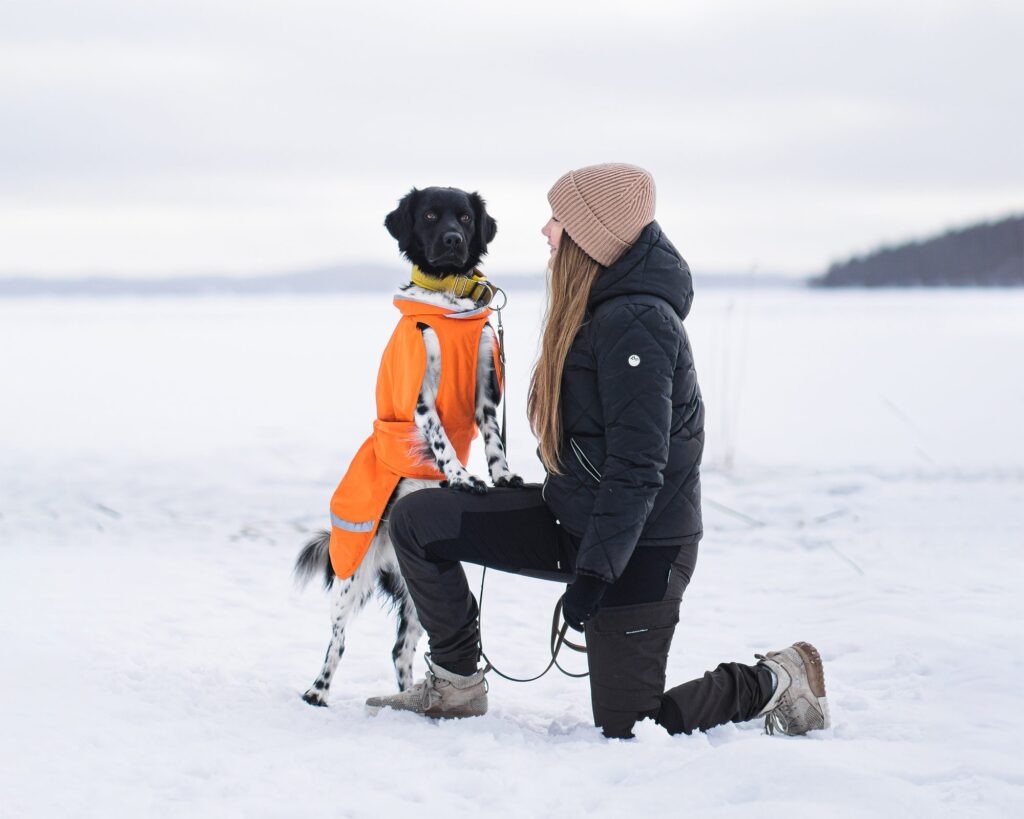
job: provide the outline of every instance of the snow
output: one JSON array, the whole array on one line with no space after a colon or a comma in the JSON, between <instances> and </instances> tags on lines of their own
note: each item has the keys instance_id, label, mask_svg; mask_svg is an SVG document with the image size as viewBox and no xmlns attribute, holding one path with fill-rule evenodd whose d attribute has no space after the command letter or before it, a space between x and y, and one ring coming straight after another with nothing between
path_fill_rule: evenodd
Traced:
<instances>
[{"instance_id":1,"label":"snow","mask_svg":"<svg viewBox=\"0 0 1024 819\"><path fill-rule=\"evenodd\" d=\"M699 292L689 327L708 406L706 537L669 662L671 684L802 638L818 645L825 662L834 728L806 738L767 737L758 723L723 726L703 735L672 738L645 722L632 742L604 741L590 724L587 682L553 675L529 686L491 680L491 712L484 718L440 725L405 715L364 716L363 699L392 689L391 618L374 603L354 622L327 709L313 709L299 699L317 671L328 637L327 600L317 589L292 587L290 566L307 533L323 525L329 495L369 427L376 362L396 316L384 296L0 301L0 686L0 816L168 816L588 815L811 816L1004 816L1024 814L1021 604L1024 534L1024 378L1024 292L853 292L754 291ZM483 632L492 658L510 673L534 673L545 665L547 622L559 589L551 583L489 574ZM541 306L538 295L512 289L508 323L513 465L533 480L540 475L522 413Z\"/></svg>"}]
</instances>

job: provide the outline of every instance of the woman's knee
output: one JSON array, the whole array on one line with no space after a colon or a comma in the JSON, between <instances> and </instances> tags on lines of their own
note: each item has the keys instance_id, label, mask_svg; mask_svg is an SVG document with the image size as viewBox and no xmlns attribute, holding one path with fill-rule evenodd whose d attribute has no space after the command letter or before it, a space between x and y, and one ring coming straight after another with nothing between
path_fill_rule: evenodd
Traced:
<instances>
[{"instance_id":1,"label":"woman's knee","mask_svg":"<svg viewBox=\"0 0 1024 819\"><path fill-rule=\"evenodd\" d=\"M453 519L457 528L458 511L452 508L449 502L451 493L443 489L423 489L400 498L393 505L388 515L389 533L395 548L404 551L421 550L432 541L443 535L444 530L451 528L449 521Z\"/></svg>"},{"instance_id":2,"label":"woman's knee","mask_svg":"<svg viewBox=\"0 0 1024 819\"><path fill-rule=\"evenodd\" d=\"M418 501L417 496L424 493L418 492L399 498L393 505L388 514L388 521L390 538L395 547L402 550L406 550L413 545L416 530L415 521L422 513L421 508L422 504Z\"/></svg>"}]
</instances>

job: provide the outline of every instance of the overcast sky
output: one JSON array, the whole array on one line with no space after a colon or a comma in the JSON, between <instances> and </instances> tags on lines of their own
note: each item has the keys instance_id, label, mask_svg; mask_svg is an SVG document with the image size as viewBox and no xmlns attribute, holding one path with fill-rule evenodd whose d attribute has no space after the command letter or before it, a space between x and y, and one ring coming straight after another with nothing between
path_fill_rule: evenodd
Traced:
<instances>
[{"instance_id":1,"label":"overcast sky","mask_svg":"<svg viewBox=\"0 0 1024 819\"><path fill-rule=\"evenodd\" d=\"M596 2L378 2L231 0L29 0L0 0L0 272L10 274L270 272L348 261L399 262L382 218L408 187L438 184L480 190L500 223L489 271L540 271L547 254L539 229L548 216L545 191L567 169L600 161L630 161L650 169L658 184L658 219L696 271L814 273L839 257L893 240L1024 209L1024 2Z\"/></svg>"}]
</instances>

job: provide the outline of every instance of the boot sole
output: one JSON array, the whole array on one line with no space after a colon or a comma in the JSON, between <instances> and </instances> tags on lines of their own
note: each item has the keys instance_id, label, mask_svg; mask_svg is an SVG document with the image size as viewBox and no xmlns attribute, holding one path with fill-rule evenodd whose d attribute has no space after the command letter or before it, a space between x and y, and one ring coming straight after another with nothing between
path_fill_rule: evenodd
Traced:
<instances>
[{"instance_id":1,"label":"boot sole","mask_svg":"<svg viewBox=\"0 0 1024 819\"><path fill-rule=\"evenodd\" d=\"M811 692L816 698L823 717L823 730L831 727L830 713L827 699L822 660L818 651L813 645L805 642L796 642L793 647L801 657Z\"/></svg>"},{"instance_id":2,"label":"boot sole","mask_svg":"<svg viewBox=\"0 0 1024 819\"><path fill-rule=\"evenodd\" d=\"M447 712L438 712L432 713L429 711L425 712L425 716L436 719L459 719L483 716L487 713L488 704L486 696L476 698L468 702L459 711Z\"/></svg>"},{"instance_id":3,"label":"boot sole","mask_svg":"<svg viewBox=\"0 0 1024 819\"><path fill-rule=\"evenodd\" d=\"M441 712L419 711L412 709L395 708L387 705L372 705L368 702L365 706L365 712L367 716L375 717L383 710L393 710L397 712L412 713L432 719L458 719L482 716L486 714L488 705L486 697L475 699L469 702L461 712Z\"/></svg>"}]
</instances>

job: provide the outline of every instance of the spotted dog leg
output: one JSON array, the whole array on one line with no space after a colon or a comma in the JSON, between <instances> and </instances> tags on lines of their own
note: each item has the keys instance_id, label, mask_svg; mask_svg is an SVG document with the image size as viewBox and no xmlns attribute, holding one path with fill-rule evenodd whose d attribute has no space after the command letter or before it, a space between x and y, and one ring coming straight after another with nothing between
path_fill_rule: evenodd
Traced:
<instances>
[{"instance_id":1,"label":"spotted dog leg","mask_svg":"<svg viewBox=\"0 0 1024 819\"><path fill-rule=\"evenodd\" d=\"M482 434L489 471L493 484L497 487L523 487L523 479L510 471L507 461L496 410L501 398L501 392L494 361L494 347L495 343L494 329L486 324L481 335L477 365L475 421Z\"/></svg>"},{"instance_id":2,"label":"spotted dog leg","mask_svg":"<svg viewBox=\"0 0 1024 819\"><path fill-rule=\"evenodd\" d=\"M367 559L350 578L343 580L335 578L332 588L332 634L321 671L312 685L303 695L303 700L312 705L325 706L332 677L345 650L345 637L348 621L355 614L360 611L373 594L377 569L375 561ZM371 545L370 554L374 553L379 534Z\"/></svg>"},{"instance_id":3,"label":"spotted dog leg","mask_svg":"<svg viewBox=\"0 0 1024 819\"><path fill-rule=\"evenodd\" d=\"M392 573L381 575L381 588L398 608L398 618L396 632L396 640L392 651L392 655L399 691L405 691L413 684L413 663L418 643L423 633L423 629L416 614L415 607L409 595L399 570L396 565Z\"/></svg>"},{"instance_id":4,"label":"spotted dog leg","mask_svg":"<svg viewBox=\"0 0 1024 819\"><path fill-rule=\"evenodd\" d=\"M433 459L439 471L445 475L447 485L451 488L476 494L486 494L487 487L484 481L468 472L459 459L444 429L436 409L436 402L441 372L441 348L436 332L428 326L421 325L421 331L426 351L427 365L416 407L415 423L421 434L424 442L425 456Z\"/></svg>"},{"instance_id":5,"label":"spotted dog leg","mask_svg":"<svg viewBox=\"0 0 1024 819\"><path fill-rule=\"evenodd\" d=\"M413 684L413 666L417 645L424 631L416 613L415 608L410 599L400 607L395 646L392 653L396 675L400 691L405 691Z\"/></svg>"}]
</instances>

